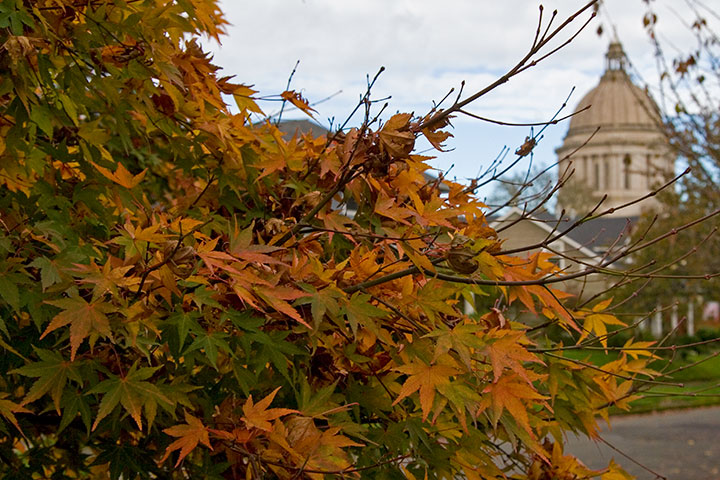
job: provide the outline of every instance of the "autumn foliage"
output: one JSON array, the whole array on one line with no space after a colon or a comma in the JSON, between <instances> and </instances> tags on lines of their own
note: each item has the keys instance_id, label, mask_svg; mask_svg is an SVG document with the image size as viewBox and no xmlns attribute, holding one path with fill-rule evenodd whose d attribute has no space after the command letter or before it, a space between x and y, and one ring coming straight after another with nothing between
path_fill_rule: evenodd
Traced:
<instances>
[{"instance_id":1,"label":"autumn foliage","mask_svg":"<svg viewBox=\"0 0 720 480\"><path fill-rule=\"evenodd\" d=\"M571 309L556 282L561 274L547 252L536 252L522 258L505 254L480 202L466 186L429 176L428 157L414 153L417 139L425 136L439 151L450 134L440 109L419 117L403 113L320 137L296 135L286 141L272 120L258 121L263 111L252 87L221 75L197 41L200 35L218 38L225 22L214 0L3 0L0 4L0 414L0 471L15 478L418 478L624 478L616 466L593 473L562 451L565 431L596 435L598 420L612 404L627 409L634 377L649 375L647 344L632 344L610 364L596 366L570 359L536 325L557 325L578 343L604 345L608 326L623 323L606 311L609 301ZM496 307L463 314L463 298L488 297ZM306 100L293 91L276 97L312 114ZM507 312L520 311L535 323L522 323Z\"/></svg>"}]
</instances>

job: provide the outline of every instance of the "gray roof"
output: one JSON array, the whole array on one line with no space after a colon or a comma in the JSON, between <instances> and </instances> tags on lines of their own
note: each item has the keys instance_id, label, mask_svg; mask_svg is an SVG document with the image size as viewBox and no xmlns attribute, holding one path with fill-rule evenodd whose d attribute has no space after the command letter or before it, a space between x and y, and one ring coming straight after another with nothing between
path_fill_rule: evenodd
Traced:
<instances>
[{"instance_id":1,"label":"gray roof","mask_svg":"<svg viewBox=\"0 0 720 480\"><path fill-rule=\"evenodd\" d=\"M330 131L321 125L306 119L300 119L298 120L285 120L281 121L278 127L281 132L283 132L283 136L286 140L290 138L294 135L303 135L312 132L315 136L326 135Z\"/></svg>"},{"instance_id":2,"label":"gray roof","mask_svg":"<svg viewBox=\"0 0 720 480\"><path fill-rule=\"evenodd\" d=\"M597 252L605 252L612 244L620 245L624 244L633 232L633 228L637 223L639 217L599 217L580 224L568 232L567 236L576 242ZM545 222L552 227L556 227L557 232L563 232L572 226L577 219L566 217L559 219L549 212L544 212L532 216L536 219Z\"/></svg>"}]
</instances>

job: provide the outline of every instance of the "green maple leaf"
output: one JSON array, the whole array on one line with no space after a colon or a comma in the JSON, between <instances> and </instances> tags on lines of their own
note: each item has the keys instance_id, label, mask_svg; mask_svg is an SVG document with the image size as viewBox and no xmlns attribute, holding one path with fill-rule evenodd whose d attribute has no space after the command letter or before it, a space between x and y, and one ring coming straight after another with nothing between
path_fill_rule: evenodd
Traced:
<instances>
[{"instance_id":1,"label":"green maple leaf","mask_svg":"<svg viewBox=\"0 0 720 480\"><path fill-rule=\"evenodd\" d=\"M213 368L217 369L217 359L219 350L227 352L231 352L231 348L225 340L229 335L222 332L205 333L203 330L195 339L185 352L186 354L196 350L203 350Z\"/></svg>"},{"instance_id":2,"label":"green maple leaf","mask_svg":"<svg viewBox=\"0 0 720 480\"><path fill-rule=\"evenodd\" d=\"M458 324L454 328L438 330L426 334L425 337L432 338L437 338L435 346L434 360L450 351L454 350L468 369L472 369L472 349L479 349L483 347L484 343L476 334L482 331L482 327L475 324Z\"/></svg>"},{"instance_id":3,"label":"green maple leaf","mask_svg":"<svg viewBox=\"0 0 720 480\"><path fill-rule=\"evenodd\" d=\"M56 315L40 337L41 340L51 332L70 323L71 361L74 361L77 350L84 339L94 333L98 333L105 337L111 337L109 321L105 314L114 309L111 305L100 302L88 303L80 297L75 297L45 302L63 309L63 311Z\"/></svg>"},{"instance_id":4,"label":"green maple leaf","mask_svg":"<svg viewBox=\"0 0 720 480\"><path fill-rule=\"evenodd\" d=\"M310 304L314 327L318 329L327 312L333 319L338 315L340 308L338 301L344 295L341 291L333 287L330 287L319 290L310 285L303 285L302 288L312 296L306 297L298 300L296 304L299 305Z\"/></svg>"},{"instance_id":5,"label":"green maple leaf","mask_svg":"<svg viewBox=\"0 0 720 480\"><path fill-rule=\"evenodd\" d=\"M0 276L0 299L4 300L15 312L20 311L21 306L20 301L20 295L18 287L18 275L12 275L5 273Z\"/></svg>"},{"instance_id":6,"label":"green maple leaf","mask_svg":"<svg viewBox=\"0 0 720 480\"><path fill-rule=\"evenodd\" d=\"M145 381L153 375L160 367L153 367L137 368L136 362L124 377L112 375L109 379L105 380L94 387L87 393L105 393L100 403L96 419L92 427L93 432L102 419L108 415L120 404L130 415L137 424L139 429L142 430L141 412L144 407L149 428L151 426L157 411L158 402L174 406L174 402L167 397L152 383Z\"/></svg>"},{"instance_id":7,"label":"green maple leaf","mask_svg":"<svg viewBox=\"0 0 720 480\"><path fill-rule=\"evenodd\" d=\"M40 398L49 392L53 401L56 411L60 414L60 406L63 390L69 378L81 384L82 380L76 365L64 359L60 353L42 349L35 349L41 361L29 364L9 372L12 373L17 373L24 376L38 378L28 392L22 402L22 405L30 403Z\"/></svg>"},{"instance_id":8,"label":"green maple leaf","mask_svg":"<svg viewBox=\"0 0 720 480\"><path fill-rule=\"evenodd\" d=\"M361 294L357 293L351 297L349 301L343 310L347 317L348 322L353 333L353 335L357 335L358 326L363 326L376 333L377 328L373 318L381 318L387 316L387 312L380 308L370 304L371 296L367 294Z\"/></svg>"},{"instance_id":9,"label":"green maple leaf","mask_svg":"<svg viewBox=\"0 0 720 480\"><path fill-rule=\"evenodd\" d=\"M55 262L43 256L35 259L30 265L30 266L38 268L40 270L42 291L45 291L46 289L54 284L61 282L61 276L59 271Z\"/></svg>"},{"instance_id":10,"label":"green maple leaf","mask_svg":"<svg viewBox=\"0 0 720 480\"><path fill-rule=\"evenodd\" d=\"M208 289L204 286L199 286L194 292L191 297L192 301L197 305L198 309L202 309L203 304L207 306L221 308L220 304L213 296L217 294L214 290Z\"/></svg>"}]
</instances>

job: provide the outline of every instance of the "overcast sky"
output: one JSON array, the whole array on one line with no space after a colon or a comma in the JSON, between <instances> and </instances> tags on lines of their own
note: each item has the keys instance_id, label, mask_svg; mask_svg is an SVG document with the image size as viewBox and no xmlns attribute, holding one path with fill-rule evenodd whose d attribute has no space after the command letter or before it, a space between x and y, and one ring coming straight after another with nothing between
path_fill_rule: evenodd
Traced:
<instances>
[{"instance_id":1,"label":"overcast sky","mask_svg":"<svg viewBox=\"0 0 720 480\"><path fill-rule=\"evenodd\" d=\"M317 105L316 121L328 127L330 117L342 122L365 89L366 75L374 75L382 65L386 68L373 92L377 98L392 95L385 119L398 110L426 114L432 103L465 80L465 92L477 91L501 75L526 53L534 35L540 1L530 0L226 0L221 4L231 25L221 47L212 46L216 62L241 83L254 84L262 96L282 93L296 61L301 60L290 88L300 90L312 104L334 94L333 98ZM565 49L476 102L470 110L483 116L511 122L535 122L549 119L575 86L576 90L569 103L572 109L587 91L595 86L604 68L604 58L613 24L634 66L650 84L656 78L652 50L641 23L646 6L642 0L606 0L602 14ZM454 165L450 175L462 179L474 176L483 165L487 165L506 145L514 151L529 133L529 127L498 127L476 120L457 117L450 146L455 150L440 155L432 164L444 171ZM683 8L682 0L655 0L662 33L680 45L684 32L671 8ZM548 128L533 161L548 164L555 160L554 149L562 142L568 123ZM562 20L586 3L578 0L544 0L545 18L556 8ZM276 111L279 104L267 102L260 104L267 114ZM290 110L283 118L299 118L303 115ZM602 24L606 33L599 38L595 30ZM708 4L720 7L720 0L707 0Z\"/></svg>"}]
</instances>

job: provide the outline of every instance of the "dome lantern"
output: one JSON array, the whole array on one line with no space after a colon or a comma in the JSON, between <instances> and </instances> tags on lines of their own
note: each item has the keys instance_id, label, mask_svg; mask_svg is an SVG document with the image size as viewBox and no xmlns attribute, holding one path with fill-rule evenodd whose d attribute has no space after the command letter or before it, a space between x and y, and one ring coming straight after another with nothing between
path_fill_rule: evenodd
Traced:
<instances>
[{"instance_id":1,"label":"dome lantern","mask_svg":"<svg viewBox=\"0 0 720 480\"><path fill-rule=\"evenodd\" d=\"M625 67L626 57L621 44L618 42L612 42L609 46L608 51L606 54L606 72L618 72L620 71L625 72Z\"/></svg>"}]
</instances>

